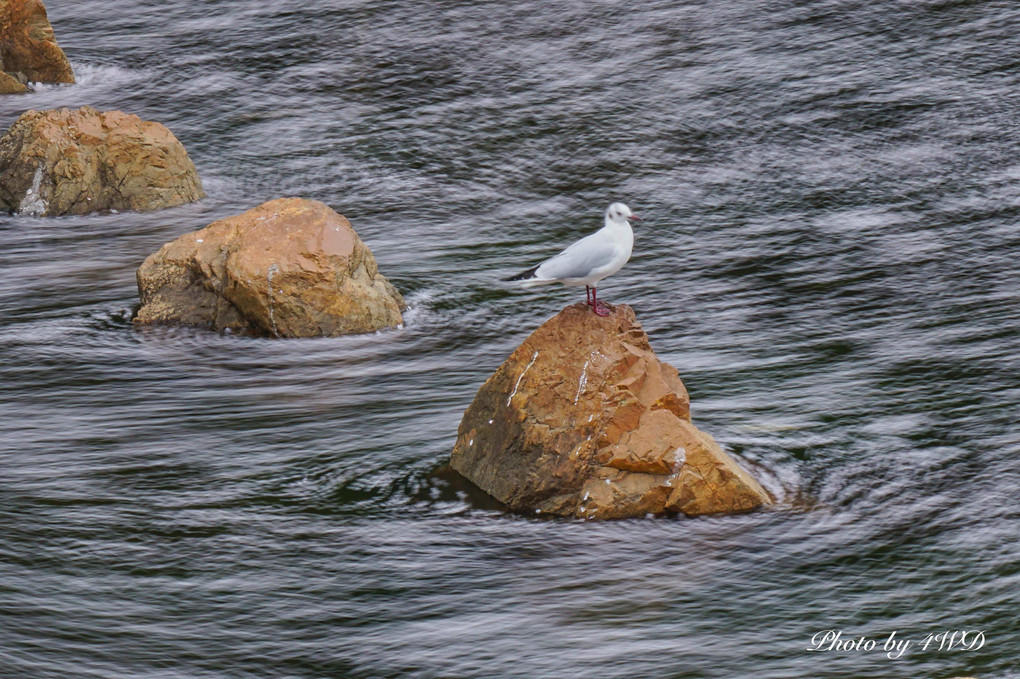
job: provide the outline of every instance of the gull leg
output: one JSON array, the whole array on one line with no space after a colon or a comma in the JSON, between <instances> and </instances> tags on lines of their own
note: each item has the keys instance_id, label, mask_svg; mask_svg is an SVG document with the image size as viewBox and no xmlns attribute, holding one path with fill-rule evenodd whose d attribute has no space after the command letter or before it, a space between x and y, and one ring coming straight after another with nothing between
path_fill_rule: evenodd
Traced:
<instances>
[{"instance_id":1,"label":"gull leg","mask_svg":"<svg viewBox=\"0 0 1020 679\"><path fill-rule=\"evenodd\" d=\"M596 315L604 317L610 315L609 309L601 302L597 300L597 293L596 288L592 288L592 302L593 310Z\"/></svg>"},{"instance_id":2,"label":"gull leg","mask_svg":"<svg viewBox=\"0 0 1020 679\"><path fill-rule=\"evenodd\" d=\"M589 306L593 306L593 304L591 294L591 287L586 285L586 304Z\"/></svg>"}]
</instances>

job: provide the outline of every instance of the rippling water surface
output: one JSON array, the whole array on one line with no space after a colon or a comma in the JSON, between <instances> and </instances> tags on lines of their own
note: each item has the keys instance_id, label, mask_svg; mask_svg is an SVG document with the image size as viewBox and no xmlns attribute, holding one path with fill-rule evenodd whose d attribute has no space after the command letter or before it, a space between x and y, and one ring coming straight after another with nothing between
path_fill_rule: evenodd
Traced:
<instances>
[{"instance_id":1,"label":"rippling water surface","mask_svg":"<svg viewBox=\"0 0 1020 679\"><path fill-rule=\"evenodd\" d=\"M0 216L0 675L14 677L949 677L1018 678L1020 399L1020 5L1012 1L454 2L49 0L49 14L80 83L0 99L0 128L27 109L89 105L132 112L168 125L195 159L209 198L157 213L51 218ZM482 382L530 331L578 295L562 288L514 291L495 281L597 227L610 200L624 200L643 215L631 264L599 288L609 300L633 305L660 355L678 368L693 398L695 421L760 475L780 501L776 509L741 516L590 523L511 516L474 503L431 473L448 459L460 417ZM348 216L412 306L403 329L353 338L272 341L177 328L134 328L135 269L148 254L179 235L285 194L320 199ZM807 652L813 634L829 629L879 640L876 650ZM926 635L947 630L983 631L985 647L965 652L918 647ZM896 660L880 650L891 631L916 643Z\"/></svg>"}]
</instances>

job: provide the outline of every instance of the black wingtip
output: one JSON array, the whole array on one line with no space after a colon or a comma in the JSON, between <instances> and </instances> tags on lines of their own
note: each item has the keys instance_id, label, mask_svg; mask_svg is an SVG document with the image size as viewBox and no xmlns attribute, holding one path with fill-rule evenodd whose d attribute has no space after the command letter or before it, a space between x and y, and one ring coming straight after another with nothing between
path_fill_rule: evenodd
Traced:
<instances>
[{"instance_id":1,"label":"black wingtip","mask_svg":"<svg viewBox=\"0 0 1020 679\"><path fill-rule=\"evenodd\" d=\"M516 275L507 278L501 279L504 281L516 281L527 280L533 278L535 273L540 266L536 266Z\"/></svg>"}]
</instances>

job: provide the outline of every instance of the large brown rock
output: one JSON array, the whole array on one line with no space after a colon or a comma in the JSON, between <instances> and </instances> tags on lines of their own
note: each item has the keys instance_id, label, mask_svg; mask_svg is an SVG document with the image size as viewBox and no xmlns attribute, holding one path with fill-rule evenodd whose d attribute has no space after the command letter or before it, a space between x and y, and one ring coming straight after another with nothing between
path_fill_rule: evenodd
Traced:
<instances>
[{"instance_id":1,"label":"large brown rock","mask_svg":"<svg viewBox=\"0 0 1020 679\"><path fill-rule=\"evenodd\" d=\"M195 167L181 144L165 126L117 111L102 112L87 106L77 110L26 111L0 140L0 207L15 212L37 215L84 214L97 211L114 210L151 211L201 199L205 195Z\"/></svg>"},{"instance_id":2,"label":"large brown rock","mask_svg":"<svg viewBox=\"0 0 1020 679\"><path fill-rule=\"evenodd\" d=\"M220 220L196 232L185 234L147 258L136 273L142 305L134 320L138 323L180 324L280 337L329 336L368 332L402 323L403 298L379 272L374 257L346 219L321 202L296 198L285 198L272 201L239 215Z\"/></svg>"},{"instance_id":3,"label":"large brown rock","mask_svg":"<svg viewBox=\"0 0 1020 679\"><path fill-rule=\"evenodd\" d=\"M75 83L73 71L64 53L57 43L44 6L40 0L0 0L0 70L11 74L20 73L27 81L51 83ZM4 90L4 81L0 77L0 94L18 90Z\"/></svg>"},{"instance_id":4,"label":"large brown rock","mask_svg":"<svg viewBox=\"0 0 1020 679\"><path fill-rule=\"evenodd\" d=\"M747 511L773 502L767 492L705 433L691 424L688 395L675 368L658 360L630 306L616 305L609 316L601 319L582 304L568 307L537 329L488 379L463 417L451 461L452 468L513 510L603 519L674 513L693 515Z\"/></svg>"}]
</instances>

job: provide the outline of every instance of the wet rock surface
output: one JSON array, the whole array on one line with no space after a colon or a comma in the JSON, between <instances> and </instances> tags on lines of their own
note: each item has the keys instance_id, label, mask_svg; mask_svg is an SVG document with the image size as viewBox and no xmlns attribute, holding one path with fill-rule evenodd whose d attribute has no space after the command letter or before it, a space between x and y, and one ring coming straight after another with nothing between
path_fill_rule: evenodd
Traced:
<instances>
[{"instance_id":1,"label":"wet rock surface","mask_svg":"<svg viewBox=\"0 0 1020 679\"><path fill-rule=\"evenodd\" d=\"M27 92L29 89L22 77L17 77L22 74L10 74L0 70L0 94L18 94Z\"/></svg>"},{"instance_id":2,"label":"wet rock surface","mask_svg":"<svg viewBox=\"0 0 1020 679\"><path fill-rule=\"evenodd\" d=\"M134 320L138 323L178 324L278 337L331 336L369 332L402 324L403 298L378 270L375 258L345 218L321 202L296 198L281 198L235 216L219 220L198 231L185 234L147 258L136 274L142 305Z\"/></svg>"},{"instance_id":3,"label":"wet rock surface","mask_svg":"<svg viewBox=\"0 0 1020 679\"><path fill-rule=\"evenodd\" d=\"M112 210L151 211L198 200L205 195L195 167L182 145L165 126L117 111L103 112L87 106L76 110L26 111L0 140L0 208L19 213L40 216L80 214Z\"/></svg>"}]
</instances>

